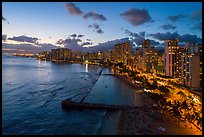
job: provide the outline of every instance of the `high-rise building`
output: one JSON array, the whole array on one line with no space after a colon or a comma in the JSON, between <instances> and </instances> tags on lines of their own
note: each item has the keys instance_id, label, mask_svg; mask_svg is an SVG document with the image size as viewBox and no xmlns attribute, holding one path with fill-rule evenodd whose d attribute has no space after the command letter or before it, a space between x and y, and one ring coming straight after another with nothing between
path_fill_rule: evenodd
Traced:
<instances>
[{"instance_id":1,"label":"high-rise building","mask_svg":"<svg viewBox=\"0 0 204 137\"><path fill-rule=\"evenodd\" d=\"M164 64L165 70L165 75L168 76L175 77L179 77L179 56L178 52L179 54L178 49L179 49L178 44L179 41L177 39L175 40L165 40L164 45L165 51L164 49L165 57L165 63L164 61L165 66Z\"/></svg>"},{"instance_id":2,"label":"high-rise building","mask_svg":"<svg viewBox=\"0 0 204 137\"><path fill-rule=\"evenodd\" d=\"M151 45L150 41L151 40L147 39L143 41L142 46L142 52L143 64L142 62L143 68L144 70L151 71L158 63L158 51L155 49L157 48L151 47Z\"/></svg>"},{"instance_id":3,"label":"high-rise building","mask_svg":"<svg viewBox=\"0 0 204 137\"><path fill-rule=\"evenodd\" d=\"M102 53L103 52L99 51L97 53L97 59L102 59Z\"/></svg>"},{"instance_id":4,"label":"high-rise building","mask_svg":"<svg viewBox=\"0 0 204 137\"><path fill-rule=\"evenodd\" d=\"M186 46L188 48L187 52L184 53L181 57L181 64L183 67L181 69L181 79L182 83L192 88L193 89L201 89L202 87L202 45L187 43Z\"/></svg>"},{"instance_id":5,"label":"high-rise building","mask_svg":"<svg viewBox=\"0 0 204 137\"><path fill-rule=\"evenodd\" d=\"M127 62L130 57L130 42L125 42L123 43L122 43L115 45L114 49L115 51L115 63L119 63L120 62L125 64L123 65L127 65L128 62Z\"/></svg>"},{"instance_id":6,"label":"high-rise building","mask_svg":"<svg viewBox=\"0 0 204 137\"><path fill-rule=\"evenodd\" d=\"M52 61L65 61L71 58L71 50L66 48L60 48L56 49L51 49L51 55Z\"/></svg>"},{"instance_id":7,"label":"high-rise building","mask_svg":"<svg viewBox=\"0 0 204 137\"><path fill-rule=\"evenodd\" d=\"M85 59L88 60L93 60L98 59L98 53L96 52L88 52L90 53L86 53L84 56Z\"/></svg>"},{"instance_id":8,"label":"high-rise building","mask_svg":"<svg viewBox=\"0 0 204 137\"><path fill-rule=\"evenodd\" d=\"M51 59L51 55L49 51L43 51L45 52L40 52L38 56L38 59L46 60L50 60Z\"/></svg>"},{"instance_id":9,"label":"high-rise building","mask_svg":"<svg viewBox=\"0 0 204 137\"><path fill-rule=\"evenodd\" d=\"M104 62L108 62L107 61L109 57L109 53L107 52L102 52L102 58Z\"/></svg>"},{"instance_id":10,"label":"high-rise building","mask_svg":"<svg viewBox=\"0 0 204 137\"><path fill-rule=\"evenodd\" d=\"M182 46L184 47L179 46L178 51L178 55L177 62L179 62L178 76L180 79L182 76L182 71L184 66L182 62L182 56L186 54L185 53L189 52L188 51L188 47L186 46Z\"/></svg>"},{"instance_id":11,"label":"high-rise building","mask_svg":"<svg viewBox=\"0 0 204 137\"><path fill-rule=\"evenodd\" d=\"M136 48L135 50L134 48L134 55L137 56L142 56L142 51L141 50Z\"/></svg>"},{"instance_id":12,"label":"high-rise building","mask_svg":"<svg viewBox=\"0 0 204 137\"><path fill-rule=\"evenodd\" d=\"M142 43L142 52L144 52L144 50L149 49L150 49L151 45L150 44L150 40L149 39L145 39Z\"/></svg>"},{"instance_id":13,"label":"high-rise building","mask_svg":"<svg viewBox=\"0 0 204 137\"><path fill-rule=\"evenodd\" d=\"M158 62L156 66L155 65L156 73L161 74L163 75L164 73L164 69L165 71L164 66L164 61L165 57L164 56L164 52L162 55L158 55Z\"/></svg>"},{"instance_id":14,"label":"high-rise building","mask_svg":"<svg viewBox=\"0 0 204 137\"><path fill-rule=\"evenodd\" d=\"M83 53L79 51L72 51L71 57L73 60L77 60L75 59L80 60L82 60L80 59L84 60L84 53Z\"/></svg>"},{"instance_id":15,"label":"high-rise building","mask_svg":"<svg viewBox=\"0 0 204 137\"><path fill-rule=\"evenodd\" d=\"M115 52L115 63L123 62L122 61L122 48L121 44L117 44L117 46L116 44L114 48Z\"/></svg>"},{"instance_id":16,"label":"high-rise building","mask_svg":"<svg viewBox=\"0 0 204 137\"><path fill-rule=\"evenodd\" d=\"M115 51L116 50L113 49L109 50L109 61L113 62L114 64L115 60Z\"/></svg>"}]
</instances>

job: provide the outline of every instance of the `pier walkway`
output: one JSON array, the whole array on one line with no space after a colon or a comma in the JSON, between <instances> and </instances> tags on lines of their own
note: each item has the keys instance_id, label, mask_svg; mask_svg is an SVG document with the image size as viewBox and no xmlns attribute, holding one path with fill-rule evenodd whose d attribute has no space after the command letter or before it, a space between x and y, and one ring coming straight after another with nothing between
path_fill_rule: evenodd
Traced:
<instances>
[{"instance_id":1,"label":"pier walkway","mask_svg":"<svg viewBox=\"0 0 204 137\"><path fill-rule=\"evenodd\" d=\"M105 109L114 110L129 109L134 109L139 107L136 106L130 106L116 105L102 104L98 104L83 102L76 102L68 100L63 100L61 106L62 104L62 109Z\"/></svg>"}]
</instances>

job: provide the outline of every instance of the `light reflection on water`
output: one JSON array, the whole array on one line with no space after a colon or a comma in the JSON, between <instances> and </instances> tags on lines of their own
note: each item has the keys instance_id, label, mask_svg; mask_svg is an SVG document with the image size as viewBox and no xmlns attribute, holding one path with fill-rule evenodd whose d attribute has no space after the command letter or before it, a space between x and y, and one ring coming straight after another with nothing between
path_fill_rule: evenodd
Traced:
<instances>
[{"instance_id":1,"label":"light reflection on water","mask_svg":"<svg viewBox=\"0 0 204 137\"><path fill-rule=\"evenodd\" d=\"M122 84L119 80L115 80L115 78L96 75L101 71L101 67L86 64L85 66L80 64L56 63L48 61L46 62L28 58L12 57L3 57L2 64L2 133L5 134L97 134L103 125L106 111L102 110L64 111L61 108L61 101L67 98L71 98L76 101L82 99L93 84L98 79L96 84L86 101L89 102L93 102L97 103L97 101L105 103L113 103L117 104L117 102L130 103L130 98L128 98L128 92L132 92L129 87L127 93L127 86L122 86ZM104 69L104 73L110 73L109 69Z\"/></svg>"},{"instance_id":2,"label":"light reflection on water","mask_svg":"<svg viewBox=\"0 0 204 137\"><path fill-rule=\"evenodd\" d=\"M86 68L85 72L88 72L88 64L84 64L86 65L85 69Z\"/></svg>"}]
</instances>

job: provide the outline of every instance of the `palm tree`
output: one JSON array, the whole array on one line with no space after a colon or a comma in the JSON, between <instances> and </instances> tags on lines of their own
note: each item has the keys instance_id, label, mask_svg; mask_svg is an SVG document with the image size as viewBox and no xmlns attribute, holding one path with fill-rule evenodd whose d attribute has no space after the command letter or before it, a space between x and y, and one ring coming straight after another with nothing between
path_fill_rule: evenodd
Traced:
<instances>
[{"instance_id":1,"label":"palm tree","mask_svg":"<svg viewBox=\"0 0 204 137\"><path fill-rule=\"evenodd\" d=\"M195 117L195 121L197 121L196 125L199 126L203 125L202 124L202 117L200 117L200 112L196 112L194 113ZM201 112L202 112L202 111L201 110Z\"/></svg>"},{"instance_id":2,"label":"palm tree","mask_svg":"<svg viewBox=\"0 0 204 137\"><path fill-rule=\"evenodd\" d=\"M199 117L199 113L198 112L194 112L196 113L189 115L191 114L187 113L188 115L188 119L191 124L192 124L191 127L191 129L193 124L197 129L198 129L202 131L202 117ZM197 121L196 125L195 122L195 121Z\"/></svg>"},{"instance_id":3,"label":"palm tree","mask_svg":"<svg viewBox=\"0 0 204 137\"><path fill-rule=\"evenodd\" d=\"M161 104L159 105L163 108L165 108L167 104L166 99L163 95L159 103Z\"/></svg>"},{"instance_id":4,"label":"palm tree","mask_svg":"<svg viewBox=\"0 0 204 137\"><path fill-rule=\"evenodd\" d=\"M190 113L188 111L185 115L185 119L189 121L191 121L190 117Z\"/></svg>"},{"instance_id":5,"label":"palm tree","mask_svg":"<svg viewBox=\"0 0 204 137\"><path fill-rule=\"evenodd\" d=\"M189 108L187 107L189 107L186 101L183 101L181 104L181 110L183 110L183 117L182 118L186 126L186 113L188 109L189 111Z\"/></svg>"},{"instance_id":6,"label":"palm tree","mask_svg":"<svg viewBox=\"0 0 204 137\"><path fill-rule=\"evenodd\" d=\"M179 123L177 123L179 127L180 119L181 119L180 108L181 105L180 105L179 101L175 101L174 99L174 104L172 108L170 109L170 113L171 115L176 117L178 122Z\"/></svg>"},{"instance_id":7,"label":"palm tree","mask_svg":"<svg viewBox=\"0 0 204 137\"><path fill-rule=\"evenodd\" d=\"M169 102L168 100L167 105L167 109L169 109L170 111L170 109L173 105L170 100Z\"/></svg>"},{"instance_id":8,"label":"palm tree","mask_svg":"<svg viewBox=\"0 0 204 137\"><path fill-rule=\"evenodd\" d=\"M202 117L198 117L197 122L197 126L202 128Z\"/></svg>"},{"instance_id":9,"label":"palm tree","mask_svg":"<svg viewBox=\"0 0 204 137\"><path fill-rule=\"evenodd\" d=\"M154 80L152 85L155 90L158 86L157 81L157 80L156 78L155 80Z\"/></svg>"}]
</instances>

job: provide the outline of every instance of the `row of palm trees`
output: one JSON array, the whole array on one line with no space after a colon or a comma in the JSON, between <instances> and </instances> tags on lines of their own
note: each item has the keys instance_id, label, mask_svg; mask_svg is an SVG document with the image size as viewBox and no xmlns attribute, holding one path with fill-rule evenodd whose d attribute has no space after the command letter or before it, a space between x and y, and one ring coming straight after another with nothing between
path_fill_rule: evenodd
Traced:
<instances>
[{"instance_id":1,"label":"row of palm trees","mask_svg":"<svg viewBox=\"0 0 204 137\"><path fill-rule=\"evenodd\" d=\"M150 97L155 101L153 102L158 102L157 104L161 109L162 110L166 110L170 115L172 117L176 118L178 123L177 122L178 126L181 121L185 123L188 121L189 122L200 130L202 131L202 109L198 112L195 107L196 107L194 103L192 102L189 104L186 102L186 95L182 92L181 91L176 94L180 95L183 99L184 97L185 99L179 101L175 100L167 101L167 99L169 96L170 91L167 87L163 86L158 86L156 78L153 82L153 84L149 83L147 78L144 76L138 76L139 72L131 70L125 67L122 63L115 64L115 66L119 68L119 73L127 73L129 77L135 81L136 80L141 82L143 87L150 90L157 89L162 93L164 94L161 94L150 92L146 93L150 95ZM169 82L169 83L178 87L180 87L182 86L178 84L176 85L170 81Z\"/></svg>"},{"instance_id":2,"label":"row of palm trees","mask_svg":"<svg viewBox=\"0 0 204 137\"><path fill-rule=\"evenodd\" d=\"M178 126L180 122L182 122L186 124L186 122L188 122L195 126L198 129L202 131L202 108L199 112L196 108L196 106L192 101L189 105L186 100L185 100L180 103L180 101L174 100L167 101L163 94L160 94L148 92L147 94L155 101L153 102L159 102L157 103L158 107L162 110L165 110L170 114L171 118L176 118L176 119Z\"/></svg>"},{"instance_id":3,"label":"row of palm trees","mask_svg":"<svg viewBox=\"0 0 204 137\"><path fill-rule=\"evenodd\" d=\"M153 84L149 83L148 79L143 75L144 76L140 76L136 75L140 73L138 71L134 71L129 69L125 67L120 63L116 64L117 67L118 65L120 69L119 72L120 74L125 73L127 73L129 77L135 81L139 81L142 82L142 86L146 88L147 89L152 90L157 89L164 93L169 93L169 89L162 85L163 86L158 86L157 79L154 79Z\"/></svg>"}]
</instances>

